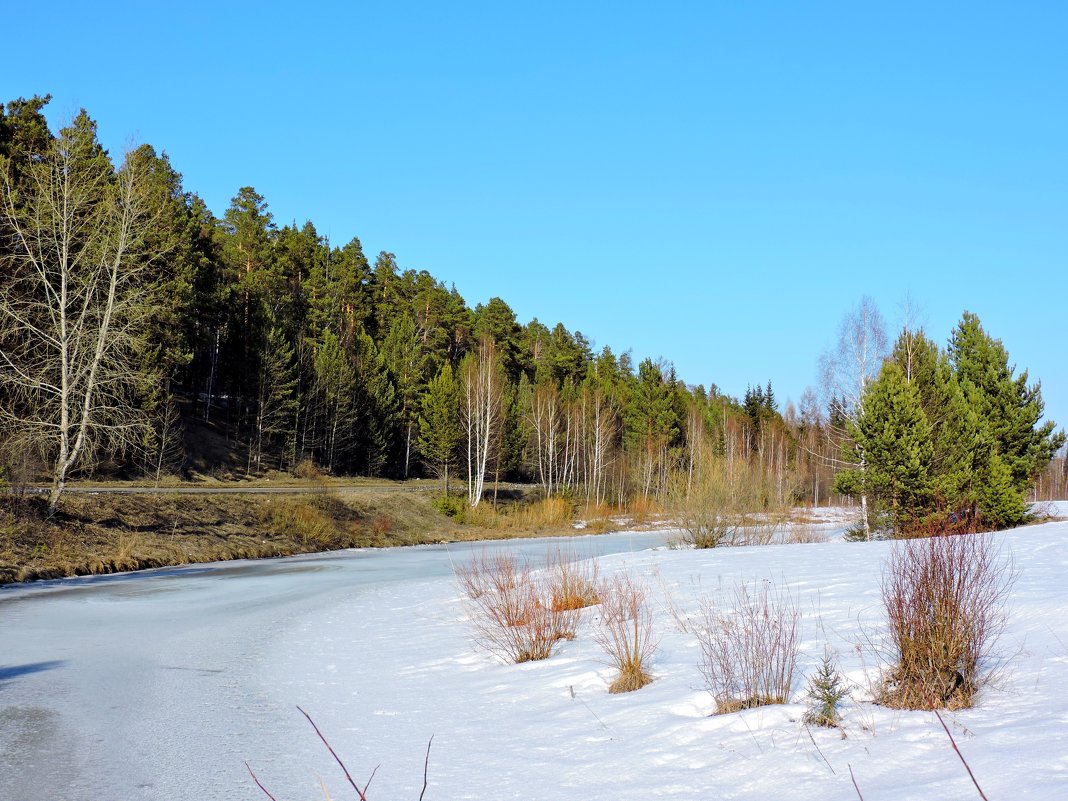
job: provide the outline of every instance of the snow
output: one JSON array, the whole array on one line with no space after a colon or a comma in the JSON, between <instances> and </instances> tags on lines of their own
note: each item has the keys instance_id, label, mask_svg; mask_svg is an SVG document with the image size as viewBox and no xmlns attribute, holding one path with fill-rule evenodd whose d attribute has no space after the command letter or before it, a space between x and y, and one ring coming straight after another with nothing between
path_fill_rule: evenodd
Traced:
<instances>
[{"instance_id":1,"label":"snow","mask_svg":"<svg viewBox=\"0 0 1068 801\"><path fill-rule=\"evenodd\" d=\"M628 695L606 693L614 674L590 636L597 609L585 610L578 636L547 661L508 666L476 648L450 569L483 548L512 550L538 559L559 541L520 541L345 553L58 582L0 590L0 799L266 799L250 780L244 759L278 799L322 799L321 776L334 798L351 798L339 769L295 707L307 710L361 784L378 764L369 799L418 799L428 741L433 734L426 799L778 799L855 799L850 767L866 801L979 798L934 714L889 710L870 703L884 630L878 590L882 565L893 544L833 542L695 551L663 548L669 533L581 537L564 543L584 554L599 554L602 576L626 568L649 585L660 646L652 665L654 684ZM996 538L1018 570L997 679L982 692L978 708L943 715L989 799L1062 799L1068 796L1068 588L1068 522L1050 522L1005 532ZM700 673L698 639L671 615L695 615L704 597L714 600L738 581L768 581L788 586L804 612L804 642L792 703L716 717ZM829 646L854 688L843 708L845 733L802 726L804 680Z\"/></svg>"}]
</instances>

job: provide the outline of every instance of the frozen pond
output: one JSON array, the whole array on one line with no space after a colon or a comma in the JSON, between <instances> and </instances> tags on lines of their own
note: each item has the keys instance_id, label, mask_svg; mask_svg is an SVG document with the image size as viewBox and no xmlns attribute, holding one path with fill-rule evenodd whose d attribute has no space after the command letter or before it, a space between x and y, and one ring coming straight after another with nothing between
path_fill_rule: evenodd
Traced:
<instances>
[{"instance_id":1,"label":"frozen pond","mask_svg":"<svg viewBox=\"0 0 1068 801\"><path fill-rule=\"evenodd\" d=\"M351 551L264 561L242 561L0 588L0 801L124 801L128 799L229 799L258 797L242 763L263 753L292 754L293 697L277 684L278 666L297 633L338 605L350 608L383 589L450 577L453 565L484 549L504 549L538 559L558 545L585 556L637 551L664 544L670 532L656 532ZM359 671L348 680L354 694L360 690Z\"/></svg>"}]
</instances>

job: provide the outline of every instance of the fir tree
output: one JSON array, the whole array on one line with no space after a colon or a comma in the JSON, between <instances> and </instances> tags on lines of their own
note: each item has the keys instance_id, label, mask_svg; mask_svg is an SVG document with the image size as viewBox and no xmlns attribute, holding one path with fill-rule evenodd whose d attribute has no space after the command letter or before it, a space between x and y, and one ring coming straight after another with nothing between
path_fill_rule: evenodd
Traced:
<instances>
[{"instance_id":1,"label":"fir tree","mask_svg":"<svg viewBox=\"0 0 1068 801\"><path fill-rule=\"evenodd\" d=\"M1003 487L993 494L987 494L986 503L997 503L996 507L983 509L983 517L992 522L995 518L1004 521L998 525L1012 524L1020 520L1009 520L1013 508L1020 509L1022 517L1023 500L1033 480L1065 442L1064 431L1056 432L1053 421L1041 423L1044 407L1039 384L1027 385L1027 370L1018 375L1008 361L1008 354L1001 341L991 338L983 329L977 316L966 311L950 339L949 355L962 390L969 405L973 408L997 458L1004 466L988 465L987 480L1002 486L1006 469L1010 484L1020 501L1009 504Z\"/></svg>"},{"instance_id":2,"label":"fir tree","mask_svg":"<svg viewBox=\"0 0 1068 801\"><path fill-rule=\"evenodd\" d=\"M425 461L443 479L446 496L449 490L450 467L455 464L458 448L462 433L459 422L459 388L450 364L445 363L434 378L429 381L422 397L419 421L419 451Z\"/></svg>"},{"instance_id":3,"label":"fir tree","mask_svg":"<svg viewBox=\"0 0 1068 801\"><path fill-rule=\"evenodd\" d=\"M808 694L810 704L803 717L805 724L829 727L836 727L840 725L841 717L837 706L849 694L844 679L838 671L833 659L829 653L825 653L816 671L808 680Z\"/></svg>"}]
</instances>

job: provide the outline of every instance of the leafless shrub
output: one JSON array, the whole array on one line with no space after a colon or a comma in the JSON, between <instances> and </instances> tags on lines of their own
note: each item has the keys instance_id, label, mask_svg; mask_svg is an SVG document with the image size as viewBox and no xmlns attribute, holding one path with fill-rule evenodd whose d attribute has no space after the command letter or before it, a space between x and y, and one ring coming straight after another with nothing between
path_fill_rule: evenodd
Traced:
<instances>
[{"instance_id":1,"label":"leafless shrub","mask_svg":"<svg viewBox=\"0 0 1068 801\"><path fill-rule=\"evenodd\" d=\"M620 673L609 687L609 693L623 693L639 689L653 681L647 667L658 645L652 633L652 614L648 604L647 587L624 571L603 584L601 591L601 621L593 637Z\"/></svg>"},{"instance_id":2,"label":"leafless shrub","mask_svg":"<svg viewBox=\"0 0 1068 801\"><path fill-rule=\"evenodd\" d=\"M548 658L559 640L574 638L580 609L553 610L550 591L551 581L543 574L536 574L527 563L507 554L498 553L494 555L481 554L465 566L456 569L458 583L466 595L469 613L476 632L476 641L490 652L507 661L518 663Z\"/></svg>"},{"instance_id":3,"label":"leafless shrub","mask_svg":"<svg viewBox=\"0 0 1068 801\"><path fill-rule=\"evenodd\" d=\"M782 490L789 485L785 476L781 481L758 465L749 464L743 460L731 460L703 448L697 455L690 469L676 473L673 477L669 492L672 516L683 530L683 540L697 548L712 548L721 545L754 545L771 543L789 517L789 493Z\"/></svg>"},{"instance_id":4,"label":"leafless shrub","mask_svg":"<svg viewBox=\"0 0 1068 801\"><path fill-rule=\"evenodd\" d=\"M800 639L800 613L794 599L786 589L778 589L768 580L753 589L743 583L735 586L727 609L719 612L707 599L702 610L703 620L697 634L702 653L701 669L709 691L716 703L716 714L723 714L762 705L786 703L791 692Z\"/></svg>"},{"instance_id":5,"label":"leafless shrub","mask_svg":"<svg viewBox=\"0 0 1068 801\"><path fill-rule=\"evenodd\" d=\"M889 672L879 701L891 707L913 709L943 707L954 709L972 707L993 648L1006 622L1005 604L1016 574L1010 559L1003 557L990 534L971 534L904 541L891 553L882 578L882 596L888 619L895 663Z\"/></svg>"},{"instance_id":6,"label":"leafless shrub","mask_svg":"<svg viewBox=\"0 0 1068 801\"><path fill-rule=\"evenodd\" d=\"M548 555L550 604L553 611L572 611L595 605L600 602L598 587L599 565L595 559L580 560L573 551L558 548Z\"/></svg>"},{"instance_id":7,"label":"leafless shrub","mask_svg":"<svg viewBox=\"0 0 1068 801\"><path fill-rule=\"evenodd\" d=\"M743 545L767 545L773 543L776 539L778 534L785 528L790 512L786 509L780 509L751 516L744 528L739 529L736 540L730 544Z\"/></svg>"}]
</instances>

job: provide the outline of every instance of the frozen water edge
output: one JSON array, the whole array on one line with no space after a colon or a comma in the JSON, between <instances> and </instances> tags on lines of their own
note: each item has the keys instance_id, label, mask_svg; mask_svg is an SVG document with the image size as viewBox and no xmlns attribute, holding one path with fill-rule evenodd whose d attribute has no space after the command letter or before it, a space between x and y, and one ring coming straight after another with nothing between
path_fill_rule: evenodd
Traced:
<instances>
[{"instance_id":1,"label":"frozen water edge","mask_svg":"<svg viewBox=\"0 0 1068 801\"><path fill-rule=\"evenodd\" d=\"M241 760L255 756L249 742L274 742L281 758L294 738L284 732L295 714L292 703L278 704L258 677L285 645L287 635L325 617L334 607L359 610L369 596L393 583L407 586L430 580L451 587L452 565L489 546L537 558L555 544L590 555L662 545L669 533L657 532L580 537L355 550L271 560L237 561L1 587L0 591L0 757L0 801L33 799L241 798L249 781Z\"/></svg>"},{"instance_id":2,"label":"frozen water edge","mask_svg":"<svg viewBox=\"0 0 1068 801\"><path fill-rule=\"evenodd\" d=\"M294 706L307 708L358 778L382 763L370 794L372 801L418 797L427 738L435 734L427 800L446 799L855 798L845 765L852 765L867 799L976 798L967 777L932 715L885 710L866 703L865 687L878 668L866 642L880 639L879 574L890 543L791 545L697 551L646 550L671 536L667 532L564 539L563 547L616 550L600 557L606 575L625 565L651 584L661 647L653 666L654 684L632 695L608 696L611 677L588 633L596 612L587 612L578 637L547 662L505 666L473 648L451 577L451 563L483 548L512 548L540 559L549 545L530 540L332 554L62 582L0 590L0 799L261 799L244 769L246 758L279 799L321 799L318 775L342 798L341 775ZM1059 745L1068 729L1068 595L1062 582L1068 568L1068 523L1049 523L999 535L1021 571L1003 652L1014 657L998 685L984 693L979 709L953 715L949 723L990 798L1060 799L1068 779L1068 761ZM710 719L711 701L701 688L695 637L677 629L662 594L669 592L684 614L739 579L788 582L807 616L801 669L809 670L830 644L857 690L845 709L846 741L831 732L814 731L825 763L798 722L802 706L789 704Z\"/></svg>"}]
</instances>

